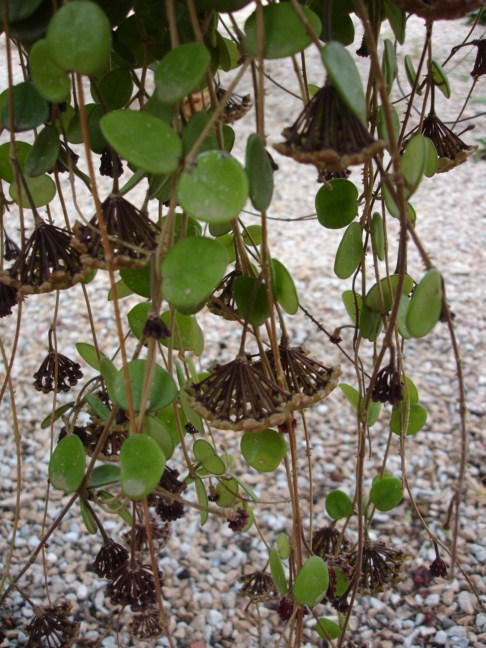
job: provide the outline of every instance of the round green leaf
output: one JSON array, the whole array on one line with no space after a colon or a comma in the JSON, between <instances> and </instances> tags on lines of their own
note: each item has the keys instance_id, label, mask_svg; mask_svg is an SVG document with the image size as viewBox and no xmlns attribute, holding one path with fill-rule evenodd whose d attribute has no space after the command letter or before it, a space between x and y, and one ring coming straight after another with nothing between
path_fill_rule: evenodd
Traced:
<instances>
[{"instance_id":1,"label":"round green leaf","mask_svg":"<svg viewBox=\"0 0 486 648\"><path fill-rule=\"evenodd\" d=\"M342 44L336 41L330 41L321 51L321 56L331 82L350 111L354 113L361 121L365 126L367 123L367 117L366 100L360 76L357 68L352 57Z\"/></svg>"},{"instance_id":2,"label":"round green leaf","mask_svg":"<svg viewBox=\"0 0 486 648\"><path fill-rule=\"evenodd\" d=\"M203 130L207 125L210 120L210 115L203 111L193 114L184 128L182 138L184 155L189 153L201 134ZM200 146L199 153L206 151L218 149L218 142L216 134L216 128L212 127Z\"/></svg>"},{"instance_id":3,"label":"round green leaf","mask_svg":"<svg viewBox=\"0 0 486 648\"><path fill-rule=\"evenodd\" d=\"M101 80L99 84L99 90L105 109L109 111L123 108L129 101L132 95L133 85L132 77L128 68L117 68L107 73ZM100 101L100 99L92 87L92 96L95 101Z\"/></svg>"},{"instance_id":4,"label":"round green leaf","mask_svg":"<svg viewBox=\"0 0 486 648\"><path fill-rule=\"evenodd\" d=\"M271 259L272 283L272 288L276 299L286 312L293 316L298 311L299 301L295 285L292 276L284 265L276 259Z\"/></svg>"},{"instance_id":5,"label":"round green leaf","mask_svg":"<svg viewBox=\"0 0 486 648\"><path fill-rule=\"evenodd\" d=\"M269 316L269 309L266 290L265 286L261 280L254 277L240 276L235 279L233 283L233 290L238 312L243 319L254 326L260 326L266 321Z\"/></svg>"},{"instance_id":6,"label":"round green leaf","mask_svg":"<svg viewBox=\"0 0 486 648\"><path fill-rule=\"evenodd\" d=\"M200 477L195 477L194 481L198 502L201 506L206 508L200 510L200 521L202 527L207 522L209 515L207 508L209 503L208 497L204 483Z\"/></svg>"},{"instance_id":7,"label":"round green leaf","mask_svg":"<svg viewBox=\"0 0 486 648\"><path fill-rule=\"evenodd\" d=\"M400 44L403 44L405 39L406 25L406 13L401 8L397 6L393 0L384 0L384 4L383 8L387 19L393 32L395 37Z\"/></svg>"},{"instance_id":8,"label":"round green leaf","mask_svg":"<svg viewBox=\"0 0 486 648\"><path fill-rule=\"evenodd\" d=\"M146 298L151 298L151 273L150 264L142 268L134 270L126 269L120 270L120 275L123 282L132 292Z\"/></svg>"},{"instance_id":9,"label":"round green leaf","mask_svg":"<svg viewBox=\"0 0 486 648\"><path fill-rule=\"evenodd\" d=\"M167 339L161 340L161 344L168 347L170 343L175 351L181 348L187 351L192 351L195 355L200 356L204 349L204 335L202 330L197 321L196 316L189 316L177 311L175 313L175 329L173 332L171 340ZM171 315L170 311L166 311L161 316L161 318L168 328L170 327Z\"/></svg>"},{"instance_id":10,"label":"round green leaf","mask_svg":"<svg viewBox=\"0 0 486 648\"><path fill-rule=\"evenodd\" d=\"M111 25L105 13L96 3L85 0L74 0L62 6L55 14L50 22L47 33L47 42L52 59L61 69L87 75L95 74L108 60L111 48Z\"/></svg>"},{"instance_id":11,"label":"round green leaf","mask_svg":"<svg viewBox=\"0 0 486 648\"><path fill-rule=\"evenodd\" d=\"M147 406L147 411L152 411L161 409L173 402L177 396L178 392L177 386L169 373L155 364ZM128 363L128 371L130 379L131 392L134 410L138 412L140 408L144 377L146 364L145 360L138 359ZM117 372L114 379L113 390L113 396L117 404L126 411L128 410L128 401L125 386L125 380L123 368Z\"/></svg>"},{"instance_id":12,"label":"round green leaf","mask_svg":"<svg viewBox=\"0 0 486 648\"><path fill-rule=\"evenodd\" d=\"M330 492L326 499L325 507L328 514L332 519L337 520L349 517L353 511L353 506L352 501L347 494L340 490L337 489Z\"/></svg>"},{"instance_id":13,"label":"round green leaf","mask_svg":"<svg viewBox=\"0 0 486 648\"><path fill-rule=\"evenodd\" d=\"M29 64L35 86L39 92L45 99L54 103L60 103L69 99L70 93L70 79L66 72L57 65L52 59L46 39L41 39L35 43L30 52L29 57Z\"/></svg>"},{"instance_id":14,"label":"round green leaf","mask_svg":"<svg viewBox=\"0 0 486 648\"><path fill-rule=\"evenodd\" d=\"M362 413L363 405L363 399L359 399L359 392L351 386L345 383L339 383L339 387L345 396L349 403L353 406L355 410L359 409ZM368 427L372 427L376 422L378 420L381 409L380 403L371 401L368 408L367 425Z\"/></svg>"},{"instance_id":15,"label":"round green leaf","mask_svg":"<svg viewBox=\"0 0 486 648\"><path fill-rule=\"evenodd\" d=\"M415 338L420 338L426 336L433 328L439 319L442 311L442 281L440 273L433 267L424 276L416 287L409 306L406 319L406 326L411 336Z\"/></svg>"},{"instance_id":16,"label":"round green leaf","mask_svg":"<svg viewBox=\"0 0 486 648\"><path fill-rule=\"evenodd\" d=\"M380 139L390 142L390 138L389 135L384 111L382 106L379 106L378 109L377 116L378 134ZM398 139L400 130L400 118L394 106L391 103L389 107L391 113L393 129L394 134L396 139Z\"/></svg>"},{"instance_id":17,"label":"round green leaf","mask_svg":"<svg viewBox=\"0 0 486 648\"><path fill-rule=\"evenodd\" d=\"M14 170L10 161L10 142L6 142L0 145L0 178L4 180L8 183L12 183L15 177ZM15 153L19 166L23 170L24 166L24 162L27 155L32 146L32 145L22 141L15 141Z\"/></svg>"},{"instance_id":18,"label":"round green leaf","mask_svg":"<svg viewBox=\"0 0 486 648\"><path fill-rule=\"evenodd\" d=\"M216 453L212 445L204 439L197 439L193 445L193 451L196 458L208 472L214 475L222 475L226 472L226 467L224 462Z\"/></svg>"},{"instance_id":19,"label":"round green leaf","mask_svg":"<svg viewBox=\"0 0 486 648\"><path fill-rule=\"evenodd\" d=\"M424 426L427 420L427 411L424 406L417 402L411 402L410 405L409 421L406 433L409 436L417 434ZM405 399L404 399L401 404L402 415L400 417L400 409L399 405L395 405L392 409L392 414L390 422L390 429L395 434L400 435L401 421L405 422L407 403Z\"/></svg>"},{"instance_id":20,"label":"round green leaf","mask_svg":"<svg viewBox=\"0 0 486 648\"><path fill-rule=\"evenodd\" d=\"M383 299L383 305L381 305L378 284L374 284L366 296L366 306L373 311L385 314L391 309L393 299L395 298L396 290L398 283L398 275L394 274L387 278L386 277L380 281L380 285ZM402 287L402 293L405 295L409 294L413 288L413 280L409 275L405 275Z\"/></svg>"},{"instance_id":21,"label":"round green leaf","mask_svg":"<svg viewBox=\"0 0 486 648\"><path fill-rule=\"evenodd\" d=\"M451 94L450 84L447 75L441 65L437 61L433 60L431 62L431 68L432 78L435 84L440 90L446 98L450 98Z\"/></svg>"},{"instance_id":22,"label":"round green leaf","mask_svg":"<svg viewBox=\"0 0 486 648\"><path fill-rule=\"evenodd\" d=\"M77 435L71 434L62 439L57 445L50 459L49 466L49 482L57 489L70 493L76 491L83 479L85 471L85 450L81 440Z\"/></svg>"},{"instance_id":23,"label":"round green leaf","mask_svg":"<svg viewBox=\"0 0 486 648\"><path fill-rule=\"evenodd\" d=\"M394 477L387 477L374 482L370 492L370 499L379 511L388 511L396 507L402 500L403 496L401 480Z\"/></svg>"},{"instance_id":24,"label":"round green leaf","mask_svg":"<svg viewBox=\"0 0 486 648\"><path fill-rule=\"evenodd\" d=\"M316 194L315 201L315 205L318 219L320 224L327 228L334 229L338 229L346 226L353 221L358 212L358 189L352 182L346 179L334 179L327 185L323 185Z\"/></svg>"},{"instance_id":25,"label":"round green leaf","mask_svg":"<svg viewBox=\"0 0 486 648\"><path fill-rule=\"evenodd\" d=\"M313 607L319 603L325 597L329 584L329 574L327 564L319 556L311 556L304 564L297 575L294 585L294 599L297 604Z\"/></svg>"},{"instance_id":26,"label":"round green leaf","mask_svg":"<svg viewBox=\"0 0 486 648\"><path fill-rule=\"evenodd\" d=\"M93 345L86 343L76 343L76 349L80 355L85 361L89 365L98 371L100 371L100 359L97 354L96 349ZM100 352L103 358L104 354Z\"/></svg>"},{"instance_id":27,"label":"round green leaf","mask_svg":"<svg viewBox=\"0 0 486 648\"><path fill-rule=\"evenodd\" d=\"M162 264L163 290L164 296L167 301L185 314L190 314L198 311L211 293L219 284L224 274L228 261L226 250L218 241L203 237L190 237L185 239L180 239L167 254Z\"/></svg>"},{"instance_id":28,"label":"round green leaf","mask_svg":"<svg viewBox=\"0 0 486 648\"><path fill-rule=\"evenodd\" d=\"M412 337L406 325L406 320L410 303L410 299L406 296L402 294L400 301L399 307L397 315L397 323L399 332L402 337L406 339L410 339Z\"/></svg>"},{"instance_id":29,"label":"round green leaf","mask_svg":"<svg viewBox=\"0 0 486 648\"><path fill-rule=\"evenodd\" d=\"M246 245L253 246L257 246L261 244L262 240L262 227L259 225L249 225L242 232L244 240Z\"/></svg>"},{"instance_id":30,"label":"round green leaf","mask_svg":"<svg viewBox=\"0 0 486 648\"><path fill-rule=\"evenodd\" d=\"M357 315L361 312L362 306L362 296L358 293L356 293L351 290L347 290L342 293L342 300L346 310L352 322L356 325L357 321Z\"/></svg>"},{"instance_id":31,"label":"round green leaf","mask_svg":"<svg viewBox=\"0 0 486 648\"><path fill-rule=\"evenodd\" d=\"M337 251L334 266L334 271L337 276L342 279L346 279L352 275L360 264L363 253L362 234L361 224L354 222L349 225L343 236Z\"/></svg>"},{"instance_id":32,"label":"round green leaf","mask_svg":"<svg viewBox=\"0 0 486 648\"><path fill-rule=\"evenodd\" d=\"M167 123L149 114L141 112L128 110L118 110L107 114L100 121L101 131L108 142L122 157L140 169L156 174L168 174L173 172L178 166L182 151L182 144L178 136Z\"/></svg>"},{"instance_id":33,"label":"round green leaf","mask_svg":"<svg viewBox=\"0 0 486 648\"><path fill-rule=\"evenodd\" d=\"M120 453L121 481L122 489L126 496L134 500L139 500L150 494L158 484L165 468L166 461L163 453L156 441L144 434L137 434L129 437L124 441Z\"/></svg>"},{"instance_id":34,"label":"round green leaf","mask_svg":"<svg viewBox=\"0 0 486 648\"><path fill-rule=\"evenodd\" d=\"M56 187L54 182L50 176L46 175L43 175L32 178L24 175L24 179L27 186L33 203L32 205L22 183L21 192L20 196L22 204L24 208L32 209L35 207L40 207L48 204L54 197L56 193ZM20 204L17 185L14 181L9 187L9 193L14 202Z\"/></svg>"},{"instance_id":35,"label":"round green leaf","mask_svg":"<svg viewBox=\"0 0 486 648\"><path fill-rule=\"evenodd\" d=\"M183 172L180 177L177 188L177 195L181 206L193 217L211 223L221 223L229 221L238 216L245 205L248 195L248 182L246 174L240 164L228 154L220 151L209 151L198 155L192 168Z\"/></svg>"},{"instance_id":36,"label":"round green leaf","mask_svg":"<svg viewBox=\"0 0 486 648\"><path fill-rule=\"evenodd\" d=\"M270 429L266 429L258 432L247 432L242 436L240 444L243 457L247 463L260 472L269 472L273 471L279 466L287 451L287 444L284 438L276 431Z\"/></svg>"},{"instance_id":37,"label":"round green leaf","mask_svg":"<svg viewBox=\"0 0 486 648\"><path fill-rule=\"evenodd\" d=\"M291 549L289 541L286 532L280 532L277 537L276 542L276 548L281 559L287 559L290 555Z\"/></svg>"},{"instance_id":38,"label":"round green leaf","mask_svg":"<svg viewBox=\"0 0 486 648\"><path fill-rule=\"evenodd\" d=\"M130 329L133 334L137 339L141 339L142 335L142 331L144 326L151 311L152 306L150 302L143 302L134 306L128 313L127 318Z\"/></svg>"},{"instance_id":39,"label":"round green leaf","mask_svg":"<svg viewBox=\"0 0 486 648\"><path fill-rule=\"evenodd\" d=\"M60 146L59 135L57 130L53 125L48 125L42 130L38 134L32 147L28 152L25 159L24 168L25 173L31 177L37 176L47 172L53 167L59 154Z\"/></svg>"},{"instance_id":40,"label":"round green leaf","mask_svg":"<svg viewBox=\"0 0 486 648\"><path fill-rule=\"evenodd\" d=\"M339 637L341 630L339 625L335 622L330 619L324 617L320 617L316 626L316 631L322 639L327 640L329 635L332 639L336 639Z\"/></svg>"},{"instance_id":41,"label":"round green leaf","mask_svg":"<svg viewBox=\"0 0 486 648\"><path fill-rule=\"evenodd\" d=\"M285 595L288 589L287 582L283 565L280 556L276 549L272 549L270 553L269 561L271 574L273 579L274 583L281 595Z\"/></svg>"},{"instance_id":42,"label":"round green leaf","mask_svg":"<svg viewBox=\"0 0 486 648\"><path fill-rule=\"evenodd\" d=\"M174 48L162 58L155 72L155 80L157 96L162 103L169 104L175 104L194 91L199 89L209 66L210 60L209 52L202 44L194 43L187 43Z\"/></svg>"},{"instance_id":43,"label":"round green leaf","mask_svg":"<svg viewBox=\"0 0 486 648\"><path fill-rule=\"evenodd\" d=\"M407 385L409 399L411 403L415 403L419 401L419 395L417 387L415 385L412 380L408 377L406 377L406 387Z\"/></svg>"},{"instance_id":44,"label":"round green leaf","mask_svg":"<svg viewBox=\"0 0 486 648\"><path fill-rule=\"evenodd\" d=\"M250 198L255 209L259 211L266 211L271 203L274 185L273 180L273 172L269 156L259 135L255 133L250 135L247 142L246 151L245 169L248 177Z\"/></svg>"},{"instance_id":45,"label":"round green leaf","mask_svg":"<svg viewBox=\"0 0 486 648\"><path fill-rule=\"evenodd\" d=\"M47 101L41 96L33 83L29 82L23 82L13 86L13 102L14 106L13 131L20 132L30 130L40 125L48 119L49 113L49 107ZM2 112L2 121L4 127L10 130L10 117L9 102L7 102Z\"/></svg>"},{"instance_id":46,"label":"round green leaf","mask_svg":"<svg viewBox=\"0 0 486 648\"><path fill-rule=\"evenodd\" d=\"M153 416L145 416L144 418L142 432L155 441L161 449L166 459L169 459L172 455L175 447L172 436L169 430L160 418L157 418Z\"/></svg>"},{"instance_id":47,"label":"round green leaf","mask_svg":"<svg viewBox=\"0 0 486 648\"><path fill-rule=\"evenodd\" d=\"M221 479L218 484L216 488L216 501L217 505L224 508L232 505L238 495L239 490L239 486L237 481L233 478L229 478L227 479Z\"/></svg>"},{"instance_id":48,"label":"round green leaf","mask_svg":"<svg viewBox=\"0 0 486 648\"><path fill-rule=\"evenodd\" d=\"M410 139L402 156L400 164L401 169L405 182L405 197L408 198L415 192L419 185L424 174L429 155L429 151L425 137L421 134L417 134Z\"/></svg>"},{"instance_id":49,"label":"round green leaf","mask_svg":"<svg viewBox=\"0 0 486 648\"><path fill-rule=\"evenodd\" d=\"M263 56L268 59L277 59L291 56L303 50L312 43L312 39L291 4L285 3L274 3L262 7L263 25ZM247 20L244 27L245 35L244 45L246 50L251 56L259 57L259 47L257 11L254 11ZM317 15L306 7L302 5L301 9L315 34L319 35L321 31L321 23Z\"/></svg>"}]
</instances>

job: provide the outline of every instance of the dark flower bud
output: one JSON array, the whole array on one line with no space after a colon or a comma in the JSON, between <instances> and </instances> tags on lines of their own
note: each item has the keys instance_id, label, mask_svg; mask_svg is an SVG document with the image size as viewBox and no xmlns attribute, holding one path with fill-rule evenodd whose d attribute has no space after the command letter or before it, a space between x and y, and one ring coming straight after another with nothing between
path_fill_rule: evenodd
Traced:
<instances>
[{"instance_id":1,"label":"dark flower bud","mask_svg":"<svg viewBox=\"0 0 486 648\"><path fill-rule=\"evenodd\" d=\"M233 518L229 521L228 526L233 532L238 532L243 530L248 523L249 519L249 514L247 510L243 508L237 508L232 511Z\"/></svg>"},{"instance_id":2,"label":"dark flower bud","mask_svg":"<svg viewBox=\"0 0 486 648\"><path fill-rule=\"evenodd\" d=\"M166 339L171 337L171 332L159 316L151 313L147 319L143 328L142 333L143 337L150 337L156 340Z\"/></svg>"}]
</instances>

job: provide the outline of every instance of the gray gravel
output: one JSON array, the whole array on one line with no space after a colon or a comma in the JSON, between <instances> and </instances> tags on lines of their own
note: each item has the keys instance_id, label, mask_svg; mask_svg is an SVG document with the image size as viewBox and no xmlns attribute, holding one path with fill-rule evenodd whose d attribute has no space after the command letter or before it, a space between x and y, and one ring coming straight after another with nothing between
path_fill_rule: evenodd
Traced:
<instances>
[{"instance_id":1,"label":"gray gravel","mask_svg":"<svg viewBox=\"0 0 486 648\"><path fill-rule=\"evenodd\" d=\"M413 202L418 214L417 231L444 276L462 352L468 403L469 459L458 549L461 563L485 603L486 519L484 515L486 380L482 360L486 342L484 300L486 224L484 201L484 163L471 161L449 173L424 182ZM250 646L276 647L283 629L273 605L260 607L261 638L254 609L246 610L237 582L240 575L265 566L266 548L253 532L235 536L221 521L212 519L202 529L196 511L174 524L172 539L158 557L165 576L164 598L171 615L171 630L177 647L243 648ZM417 570L435 558L429 540L406 504L376 518L374 529L377 538L389 533L398 547L405 541L408 557L401 585L376 597L363 597L352 612L352 640L383 648L435 646L450 648L486 645L486 615L459 571L453 580L436 579L425 585L417 584ZM446 543L449 537L442 527L453 492L459 449L459 422L455 368L446 327L439 324L429 338L407 343L406 361L430 415L425 430L408 442L407 465L412 490L429 525ZM55 297L31 298L24 303L23 324L13 374L16 387L17 415L21 432L23 494L12 574L21 567L42 536L50 432L39 427L51 406L50 398L33 391L31 377L44 356ZM73 612L81 621L82 636L95 642L100 630L108 633L101 646L169 645L164 639L152 644L133 643L123 628L129 616L114 612L104 595L105 583L95 577L90 567L100 541L84 533L76 507L50 541L45 553L51 596L62 595L73 603ZM330 331L346 322L339 295L350 286L332 275L333 259L342 233L325 230L314 220L275 224L271 237L272 253L292 271L302 301ZM341 394L337 392L307 414L314 459L315 503L314 528L326 523L324 497L334 487L351 492L356 451L354 416ZM280 157L272 216L293 218L314 212L315 172ZM0 405L1 486L0 515L0 573L8 547L15 506L16 462L11 423L12 407L7 397ZM62 294L58 332L62 353L74 356L74 343L90 339L80 288ZM342 362L345 382L353 382L352 369L313 324L299 314L288 323L293 342L303 343L328 364ZM115 341L111 305L106 303L106 279L101 272L88 288L95 315L98 335L108 353ZM231 358L238 341L216 317L203 315L208 357ZM283 468L262 477L238 464L238 471L265 500L277 500L287 485ZM21 629L32 616L19 594L13 594L2 614L13 621L2 646L20 646L26 641ZM267 128L271 143L280 137L273 124L290 123L295 117L298 104L272 92L268 95ZM290 531L290 521L281 503L258 507L260 524L269 542L281 531ZM366 463L367 485L375 474L387 440L387 415L371 430L372 452ZM20 584L35 602L45 601L42 563L39 559ZM54 519L67 499L54 490L50 496L46 525ZM440 24L441 54L446 52L458 27ZM6 350L11 349L14 321L1 320L0 329ZM218 431L217 441L237 450L240 436ZM393 439L389 469L399 475L398 440ZM294 83L277 61L269 68L283 83ZM460 101L439 99L440 109L452 116ZM410 252L410 274L419 276L422 268L414 251ZM454 69L453 78L467 84L467 63ZM484 117L466 138L469 142L484 134ZM307 623L305 647L321 645ZM237 127L244 133L250 133L254 125L250 114ZM322 74L316 66L310 68L311 81L321 83ZM139 300L131 297L121 302L124 314ZM106 521L107 530L119 530L116 518ZM469 105L468 116L481 109L480 102ZM350 334L343 333L345 347L351 349ZM421 28L418 20L413 25L417 35ZM61 395L59 401L70 400L71 395ZM304 444L299 448L304 466ZM248 214L247 223L258 222ZM357 182L358 171L350 177Z\"/></svg>"}]
</instances>

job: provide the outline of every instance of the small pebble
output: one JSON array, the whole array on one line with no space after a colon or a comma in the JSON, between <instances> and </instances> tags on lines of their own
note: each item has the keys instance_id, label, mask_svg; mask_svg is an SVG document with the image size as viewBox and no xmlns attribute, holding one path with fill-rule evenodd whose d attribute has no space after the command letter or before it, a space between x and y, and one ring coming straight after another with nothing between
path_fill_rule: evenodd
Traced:
<instances>
[{"instance_id":1,"label":"small pebble","mask_svg":"<svg viewBox=\"0 0 486 648\"><path fill-rule=\"evenodd\" d=\"M434 642L439 645L446 645L448 638L448 636L446 632L442 630L438 630L440 631L437 631L434 638Z\"/></svg>"}]
</instances>

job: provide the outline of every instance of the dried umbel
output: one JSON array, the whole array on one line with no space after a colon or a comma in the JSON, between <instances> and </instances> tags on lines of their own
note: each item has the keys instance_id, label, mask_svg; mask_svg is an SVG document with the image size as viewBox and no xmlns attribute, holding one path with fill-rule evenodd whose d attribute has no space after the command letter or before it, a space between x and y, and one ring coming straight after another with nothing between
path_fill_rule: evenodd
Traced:
<instances>
[{"instance_id":1,"label":"dried umbel","mask_svg":"<svg viewBox=\"0 0 486 648\"><path fill-rule=\"evenodd\" d=\"M268 597L276 595L275 585L271 576L268 572L257 571L240 577L239 582L242 584L241 593L247 596L252 600L261 600Z\"/></svg>"},{"instance_id":2,"label":"dried umbel","mask_svg":"<svg viewBox=\"0 0 486 648\"><path fill-rule=\"evenodd\" d=\"M88 272L82 265L79 252L71 247L71 237L68 232L44 221L37 215L34 230L22 249L13 266L6 271L0 272L0 282L16 289L20 295L27 295L35 293L44 293L71 287L86 278Z\"/></svg>"},{"instance_id":3,"label":"dried umbel","mask_svg":"<svg viewBox=\"0 0 486 648\"><path fill-rule=\"evenodd\" d=\"M234 282L236 278L242 275L241 271L236 268L226 275L207 302L207 306L210 312L227 320L233 320L237 318L237 308L234 295Z\"/></svg>"},{"instance_id":4,"label":"dried umbel","mask_svg":"<svg viewBox=\"0 0 486 648\"><path fill-rule=\"evenodd\" d=\"M128 431L126 423L113 422L108 433L105 437L104 442L97 456L100 460L118 462L121 449L123 443L128 436ZM91 421L86 426L74 431L80 438L84 445L87 456L92 456L103 433L105 428L105 421L94 416Z\"/></svg>"},{"instance_id":5,"label":"dried umbel","mask_svg":"<svg viewBox=\"0 0 486 648\"><path fill-rule=\"evenodd\" d=\"M310 357L301 347L290 347L288 338L283 336L279 346L280 361L289 391L292 395L292 401L293 409L305 408L323 399L337 386L337 382L341 372L340 367L329 368ZM272 373L276 374L276 366L273 351L269 350L266 354ZM263 371L261 362L255 366Z\"/></svg>"},{"instance_id":6,"label":"dried umbel","mask_svg":"<svg viewBox=\"0 0 486 648\"><path fill-rule=\"evenodd\" d=\"M20 249L13 239L10 238L5 229L3 229L4 235L4 259L9 262L17 259L20 253Z\"/></svg>"},{"instance_id":7,"label":"dried umbel","mask_svg":"<svg viewBox=\"0 0 486 648\"><path fill-rule=\"evenodd\" d=\"M159 610L154 607L145 610L140 614L135 615L129 625L129 630L137 639L144 640L155 639L159 637L163 634L163 629L160 620Z\"/></svg>"},{"instance_id":8,"label":"dried umbel","mask_svg":"<svg viewBox=\"0 0 486 648\"><path fill-rule=\"evenodd\" d=\"M151 566L143 564L131 558L129 561L118 568L113 576L113 580L107 585L106 592L110 599L112 605L130 605L133 611L142 611L148 607L153 606L156 602L156 592L154 578ZM159 579L162 585L163 574L159 571Z\"/></svg>"},{"instance_id":9,"label":"dried umbel","mask_svg":"<svg viewBox=\"0 0 486 648\"><path fill-rule=\"evenodd\" d=\"M471 76L476 79L486 74L486 39L482 39L478 40L474 40L473 44L477 46L477 53L475 63L472 71L471 72Z\"/></svg>"},{"instance_id":10,"label":"dried umbel","mask_svg":"<svg viewBox=\"0 0 486 648\"><path fill-rule=\"evenodd\" d=\"M143 524L136 524L134 529L126 533L124 537L127 545L132 546L132 534L135 533L135 537L133 539L133 548L137 551L148 549L149 545L146 526ZM157 544L159 548L163 548L169 541L171 534L171 525L167 522L161 526L156 520L151 520L150 524L152 540Z\"/></svg>"},{"instance_id":11,"label":"dried umbel","mask_svg":"<svg viewBox=\"0 0 486 648\"><path fill-rule=\"evenodd\" d=\"M384 403L388 402L394 406L403 400L403 393L402 384L399 371L396 367L394 360L394 352L392 352L390 363L380 370L377 374L372 393L372 401Z\"/></svg>"},{"instance_id":12,"label":"dried umbel","mask_svg":"<svg viewBox=\"0 0 486 648\"><path fill-rule=\"evenodd\" d=\"M237 94L231 94L226 103L221 117L223 122L227 124L230 124L242 118L249 110L252 104L250 95L241 96ZM216 90L216 98L221 102L225 94L226 90L219 86Z\"/></svg>"},{"instance_id":13,"label":"dried umbel","mask_svg":"<svg viewBox=\"0 0 486 648\"><path fill-rule=\"evenodd\" d=\"M12 314L12 309L18 302L17 292L16 289L6 285L0 283L0 318L7 316Z\"/></svg>"},{"instance_id":14,"label":"dried umbel","mask_svg":"<svg viewBox=\"0 0 486 648\"><path fill-rule=\"evenodd\" d=\"M439 173L448 171L465 162L469 156L478 148L474 146L469 146L464 142L436 116L432 111L424 120L422 128L422 134L432 140L439 156L437 171Z\"/></svg>"},{"instance_id":15,"label":"dried umbel","mask_svg":"<svg viewBox=\"0 0 486 648\"><path fill-rule=\"evenodd\" d=\"M117 570L123 565L127 563L129 555L125 547L117 543L111 539L108 539L100 549L93 564L93 570L95 574L101 578L113 578Z\"/></svg>"},{"instance_id":16,"label":"dried umbel","mask_svg":"<svg viewBox=\"0 0 486 648\"><path fill-rule=\"evenodd\" d=\"M381 542L372 543L367 541L363 550L363 556L361 568L361 573L359 581L359 585L361 593L374 595L393 585L397 584L400 579L400 573L403 567L404 555L402 551L393 549ZM356 564L358 552L356 551L350 555L350 565L354 568Z\"/></svg>"},{"instance_id":17,"label":"dried umbel","mask_svg":"<svg viewBox=\"0 0 486 648\"><path fill-rule=\"evenodd\" d=\"M397 5L405 11L415 14L430 21L445 19L448 20L459 18L476 9L479 9L483 4L483 0L393 0Z\"/></svg>"},{"instance_id":18,"label":"dried umbel","mask_svg":"<svg viewBox=\"0 0 486 648\"><path fill-rule=\"evenodd\" d=\"M157 229L144 213L137 209L119 194L111 194L101 205L103 216L113 255L113 265L114 269L143 267L148 263L150 252L156 248ZM86 266L106 269L105 253L96 215L87 225L76 223L73 244L82 254L82 261Z\"/></svg>"},{"instance_id":19,"label":"dried umbel","mask_svg":"<svg viewBox=\"0 0 486 648\"><path fill-rule=\"evenodd\" d=\"M55 163L53 167L47 172L51 174L55 172L60 173L64 173L70 171L70 169L75 167L79 159L79 155L74 152L70 147L61 140L60 145L60 150L58 158Z\"/></svg>"},{"instance_id":20,"label":"dried umbel","mask_svg":"<svg viewBox=\"0 0 486 648\"><path fill-rule=\"evenodd\" d=\"M118 179L122 175L124 171L122 163L117 153L112 150L108 145L103 151L100 157L100 168L99 166L100 175Z\"/></svg>"},{"instance_id":21,"label":"dried umbel","mask_svg":"<svg viewBox=\"0 0 486 648\"><path fill-rule=\"evenodd\" d=\"M155 509L160 518L164 522L172 522L183 517L185 513L185 509L183 503L178 501L178 500L160 497L157 504Z\"/></svg>"},{"instance_id":22,"label":"dried umbel","mask_svg":"<svg viewBox=\"0 0 486 648\"><path fill-rule=\"evenodd\" d=\"M240 355L234 360L223 365L216 365L204 380L186 387L190 403L197 413L209 421L213 427L240 431L259 430L278 425L287 419L290 395L269 379L260 371L250 364L246 356Z\"/></svg>"},{"instance_id":23,"label":"dried umbel","mask_svg":"<svg viewBox=\"0 0 486 648\"><path fill-rule=\"evenodd\" d=\"M74 644L78 636L80 623L68 620L72 605L66 602L48 606L36 608L34 617L26 628L26 633L29 637L26 646L29 648L68 648Z\"/></svg>"},{"instance_id":24,"label":"dried umbel","mask_svg":"<svg viewBox=\"0 0 486 648\"><path fill-rule=\"evenodd\" d=\"M375 141L361 121L346 106L335 89L330 83L326 83L312 98L292 126L285 129L282 133L286 141L275 145L275 149L282 154L293 158L298 162L315 165L319 171L342 172L350 166L368 162L385 148L385 141Z\"/></svg>"},{"instance_id":25,"label":"dried umbel","mask_svg":"<svg viewBox=\"0 0 486 648\"><path fill-rule=\"evenodd\" d=\"M339 553L347 548L348 543L346 539L339 530L331 526L324 526L313 534L312 543L312 553L324 559L329 556L338 554Z\"/></svg>"},{"instance_id":26,"label":"dried umbel","mask_svg":"<svg viewBox=\"0 0 486 648\"><path fill-rule=\"evenodd\" d=\"M49 352L37 371L33 376L35 389L44 393L49 393L53 391L62 392L70 391L71 387L76 385L78 381L83 375L79 364L70 359L66 356L57 352L52 344L51 335L49 335Z\"/></svg>"}]
</instances>

